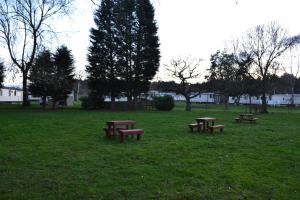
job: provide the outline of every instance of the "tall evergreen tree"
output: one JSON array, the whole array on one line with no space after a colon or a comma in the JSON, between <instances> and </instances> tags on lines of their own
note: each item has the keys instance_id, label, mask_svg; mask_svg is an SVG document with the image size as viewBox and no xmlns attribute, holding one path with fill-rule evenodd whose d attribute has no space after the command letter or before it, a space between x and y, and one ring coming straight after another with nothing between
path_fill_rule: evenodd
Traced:
<instances>
[{"instance_id":1,"label":"tall evergreen tree","mask_svg":"<svg viewBox=\"0 0 300 200\"><path fill-rule=\"evenodd\" d=\"M139 95L149 89L150 81L154 76L158 69L160 56L157 32L157 27L154 18L154 9L149 0L117 0L111 1L107 0L103 0L99 8L95 14L95 21L97 28L91 30L91 44L88 57L89 65L87 69L91 89L105 95L112 95L112 106L114 102L114 94L118 94L122 91L126 96L130 105L132 105L132 100L136 101Z\"/></svg>"},{"instance_id":2,"label":"tall evergreen tree","mask_svg":"<svg viewBox=\"0 0 300 200\"><path fill-rule=\"evenodd\" d=\"M53 74L55 78L55 84L53 84L53 87L51 91L51 96L53 100L53 109L55 109L57 101L64 101L72 91L73 89L74 77L75 75L74 60L70 50L65 46L60 46L56 51L56 52L53 57L54 63L54 72Z\"/></svg>"},{"instance_id":3,"label":"tall evergreen tree","mask_svg":"<svg viewBox=\"0 0 300 200\"><path fill-rule=\"evenodd\" d=\"M44 110L46 107L46 100L47 96L50 96L52 87L53 87L53 84L56 84L56 77L53 77L53 69L54 71L53 65L54 65L53 61L52 56L49 50L45 50L39 53L34 61L32 68L30 70L29 81L30 79L29 90L33 96L41 96L42 98L42 105Z\"/></svg>"},{"instance_id":4,"label":"tall evergreen tree","mask_svg":"<svg viewBox=\"0 0 300 200\"><path fill-rule=\"evenodd\" d=\"M120 49L120 58L119 62L120 66L120 76L125 83L126 88L125 92L130 105L132 100L136 102L138 95L148 90L150 85L150 81L154 76L158 70L160 54L159 47L159 40L157 34L157 27L154 18L154 9L149 0L124 0L119 3L118 18L121 42Z\"/></svg>"},{"instance_id":5,"label":"tall evergreen tree","mask_svg":"<svg viewBox=\"0 0 300 200\"><path fill-rule=\"evenodd\" d=\"M2 62L0 62L0 89L3 85L1 84L3 83L5 74L4 73L4 63Z\"/></svg>"},{"instance_id":6,"label":"tall evergreen tree","mask_svg":"<svg viewBox=\"0 0 300 200\"><path fill-rule=\"evenodd\" d=\"M137 24L135 12L135 0L119 0L117 6L116 12L117 20L118 34L119 38L118 43L118 73L122 82L122 90L126 96L128 101L129 107L133 106L132 105L134 81L133 79L134 75L134 64L133 60L135 52L136 44L136 38Z\"/></svg>"},{"instance_id":7,"label":"tall evergreen tree","mask_svg":"<svg viewBox=\"0 0 300 200\"><path fill-rule=\"evenodd\" d=\"M156 23L154 19L154 9L152 5L149 0L137 0L136 3L137 29L136 48L136 52L134 60L135 65L134 72L133 96L135 100L140 93L146 92L149 90L150 82L153 78L158 70L160 57L159 44L159 40L157 34L157 28Z\"/></svg>"},{"instance_id":8,"label":"tall evergreen tree","mask_svg":"<svg viewBox=\"0 0 300 200\"><path fill-rule=\"evenodd\" d=\"M116 51L117 47L116 42L117 35L116 22L114 11L115 7L115 0L103 0L98 8L95 13L94 21L97 27L91 29L90 39L91 45L89 48L89 52L88 57L89 64L86 69L89 75L88 76L90 88L95 92L101 95L111 95L111 108L114 109L115 107L115 100L116 96L120 93L120 86L119 81L117 77L116 60Z\"/></svg>"}]
</instances>

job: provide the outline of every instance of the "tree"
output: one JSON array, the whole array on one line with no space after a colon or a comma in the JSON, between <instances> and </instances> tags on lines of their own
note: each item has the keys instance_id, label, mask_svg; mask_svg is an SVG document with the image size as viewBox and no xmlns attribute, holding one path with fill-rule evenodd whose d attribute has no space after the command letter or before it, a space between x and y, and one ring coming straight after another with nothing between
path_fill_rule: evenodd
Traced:
<instances>
[{"instance_id":1,"label":"tree","mask_svg":"<svg viewBox=\"0 0 300 200\"><path fill-rule=\"evenodd\" d=\"M117 73L116 56L116 52L117 46L116 42L117 36L115 13L114 10L116 6L115 1L111 0L103 0L98 8L95 13L94 21L96 25L96 28L92 28L90 36L91 45L89 48L89 52L88 57L89 65L85 68L89 75L88 77L90 86L92 89L97 91L101 94L110 95L111 97L111 108L114 109L115 107L115 100L116 96L120 93L120 86Z\"/></svg>"},{"instance_id":2,"label":"tree","mask_svg":"<svg viewBox=\"0 0 300 200\"><path fill-rule=\"evenodd\" d=\"M139 1L133 0L123 0L118 4L117 15L118 22L117 26L120 31L120 42L118 55L119 75L123 84L123 89L128 101L129 106L132 107L132 104L136 105L138 97L141 93L148 91L150 84L150 80L152 80L158 69L160 56L159 46L157 32L157 27L154 18L154 9L149 0L143 0Z\"/></svg>"},{"instance_id":3,"label":"tree","mask_svg":"<svg viewBox=\"0 0 300 200\"><path fill-rule=\"evenodd\" d=\"M53 102L52 108L55 109L57 101L65 101L70 93L72 92L73 88L75 72L74 64L74 60L70 50L65 46L60 46L56 51L56 52L53 57L54 63L53 77L55 81L52 87L51 91L51 95Z\"/></svg>"},{"instance_id":4,"label":"tree","mask_svg":"<svg viewBox=\"0 0 300 200\"><path fill-rule=\"evenodd\" d=\"M5 71L4 64L3 62L0 62L0 88L3 87L2 83L3 83L5 75L4 72Z\"/></svg>"},{"instance_id":5,"label":"tree","mask_svg":"<svg viewBox=\"0 0 300 200\"><path fill-rule=\"evenodd\" d=\"M30 80L29 89L32 95L37 96L41 96L42 98L42 104L44 110L46 107L46 100L47 96L50 96L53 85L56 84L56 77L53 76L54 64L51 53L49 50L43 50L43 51L39 53L35 59L33 64L30 70L29 79Z\"/></svg>"},{"instance_id":6,"label":"tree","mask_svg":"<svg viewBox=\"0 0 300 200\"><path fill-rule=\"evenodd\" d=\"M95 21L97 28L91 30L91 45L88 56L89 62L89 66L87 66L88 77L92 91L102 95L110 94L113 106L115 95L123 92L127 98L130 108L137 100L139 95L144 92L148 91L152 79L158 70L160 54L157 32L157 27L154 18L154 9L149 0L117 0L113 1L103 0L95 16Z\"/></svg>"},{"instance_id":7,"label":"tree","mask_svg":"<svg viewBox=\"0 0 300 200\"><path fill-rule=\"evenodd\" d=\"M23 106L27 106L29 105L27 84L29 71L33 64L37 52L46 36L52 31L49 25L49 20L59 14L68 14L68 8L72 0L5 0L1 0L0 5L0 39L7 48L14 67L21 71L23 80L22 82L23 88Z\"/></svg>"},{"instance_id":8,"label":"tree","mask_svg":"<svg viewBox=\"0 0 300 200\"><path fill-rule=\"evenodd\" d=\"M148 91L150 86L150 80L152 80L158 70L160 58L160 53L157 32L157 28L156 23L154 19L154 9L152 5L149 0L137 0L136 3L137 26L136 39L136 50L135 54L133 58L134 65L132 78L133 82L132 87L132 93L135 103L136 103L138 95Z\"/></svg>"},{"instance_id":9,"label":"tree","mask_svg":"<svg viewBox=\"0 0 300 200\"><path fill-rule=\"evenodd\" d=\"M225 103L227 109L228 99L230 95L237 96L242 93L242 89L239 84L240 80L239 78L238 80L238 70L239 72L238 66L235 59L234 54L228 53L225 51L222 52L218 51L215 54L211 55L211 65L209 69L208 68L209 74L210 75L206 77L210 83L214 85L214 89L222 94L223 98L223 102Z\"/></svg>"},{"instance_id":10,"label":"tree","mask_svg":"<svg viewBox=\"0 0 300 200\"><path fill-rule=\"evenodd\" d=\"M285 74L289 84L290 88L291 97L290 100L290 104L293 108L295 105L294 98L295 94L296 80L297 80L300 68L299 53L298 56L297 64L294 64L293 60L294 59L292 58L296 56L292 54L292 50L291 48L290 55L290 62L291 62L289 67L284 67Z\"/></svg>"},{"instance_id":11,"label":"tree","mask_svg":"<svg viewBox=\"0 0 300 200\"><path fill-rule=\"evenodd\" d=\"M295 45L298 41L298 37L288 37L287 30L283 29L279 24L272 22L266 25L259 25L254 28L249 30L246 35L243 42L243 47L245 51L252 55L254 66L256 74L261 80L262 105L261 112L263 113L267 113L267 104L266 95L267 89L269 82L269 77L273 74L275 74L278 69L277 59L290 48Z\"/></svg>"},{"instance_id":12,"label":"tree","mask_svg":"<svg viewBox=\"0 0 300 200\"><path fill-rule=\"evenodd\" d=\"M192 85L191 81L195 80L200 77L201 73L200 74L198 67L199 69L201 59L193 59L188 57L184 59L180 58L171 60L169 65L165 65L167 70L171 73L170 75L175 78L179 79L180 83L179 84L177 89L176 87L176 93L184 96L186 100L186 106L185 110L187 111L191 111L191 99L199 95L199 93L195 94L192 94Z\"/></svg>"}]
</instances>

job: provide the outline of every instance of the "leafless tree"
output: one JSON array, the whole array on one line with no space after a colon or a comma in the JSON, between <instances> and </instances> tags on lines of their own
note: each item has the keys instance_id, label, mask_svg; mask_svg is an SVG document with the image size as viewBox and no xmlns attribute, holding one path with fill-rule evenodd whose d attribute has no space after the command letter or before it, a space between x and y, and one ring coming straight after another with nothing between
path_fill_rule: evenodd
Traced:
<instances>
[{"instance_id":1,"label":"leafless tree","mask_svg":"<svg viewBox=\"0 0 300 200\"><path fill-rule=\"evenodd\" d=\"M50 24L50 19L61 14L63 15L68 13L68 9L72 1L73 0L0 0L0 41L6 46L14 68L19 70L22 74L23 82L23 106L29 106L27 83L28 81L28 74L38 50L46 36L52 31Z\"/></svg>"},{"instance_id":2,"label":"leafless tree","mask_svg":"<svg viewBox=\"0 0 300 200\"><path fill-rule=\"evenodd\" d=\"M300 66L299 53L298 55L294 54L298 52L297 50L299 49L295 48L294 49L290 49L290 65L288 66L283 67L284 72L289 75L287 76L291 92L290 104L293 108L294 106L294 96L295 91L296 81L300 72ZM297 64L294 64L294 58L297 58Z\"/></svg>"},{"instance_id":3,"label":"leafless tree","mask_svg":"<svg viewBox=\"0 0 300 200\"><path fill-rule=\"evenodd\" d=\"M187 111L191 111L191 99L194 98L199 95L199 93L193 94L192 85L191 81L195 80L200 77L202 73L199 70L201 59L198 59L187 57L184 59L180 58L174 59L171 60L169 65L165 65L167 71L171 73L169 74L180 81L179 85L175 92L184 96L186 100L186 106L185 110Z\"/></svg>"},{"instance_id":4,"label":"leafless tree","mask_svg":"<svg viewBox=\"0 0 300 200\"><path fill-rule=\"evenodd\" d=\"M289 37L287 30L283 28L275 22L270 23L265 25L259 25L252 29L248 30L247 34L243 39L243 47L245 51L252 55L256 76L261 79L262 103L261 113L267 113L267 103L266 96L268 81L268 77L276 72L278 68L277 59L290 48L298 42L295 38L298 37Z\"/></svg>"}]
</instances>

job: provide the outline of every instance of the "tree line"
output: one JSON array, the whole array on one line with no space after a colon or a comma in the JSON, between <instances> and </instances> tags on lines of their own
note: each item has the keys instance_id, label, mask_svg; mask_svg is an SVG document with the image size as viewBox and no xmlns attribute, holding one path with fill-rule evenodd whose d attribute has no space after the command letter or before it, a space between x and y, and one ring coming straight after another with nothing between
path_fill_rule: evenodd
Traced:
<instances>
[{"instance_id":1,"label":"tree line","mask_svg":"<svg viewBox=\"0 0 300 200\"><path fill-rule=\"evenodd\" d=\"M273 87L279 71L291 72L284 75L289 79L289 86L291 90L292 98L292 105L295 90L296 82L299 70L299 61L297 66L282 66L281 58L296 47L300 41L300 35L293 36L289 36L286 29L282 28L277 22L272 22L267 24L257 26L248 30L244 36L239 40L232 41L232 48L226 48L223 50L219 50L215 53L211 55L210 62L210 66L205 77L206 82L198 85L206 86L206 89L210 88L210 91L218 92L223 97L222 101L227 105L229 95L239 98L243 94L247 94L250 96L260 96L262 101L261 110L262 113L267 113L267 97L270 93L269 89ZM192 80L197 80L199 74L193 63L188 62L189 59L172 59L168 67L172 77L176 78L179 82L175 90L178 94L182 94L186 99L186 110L190 110L190 99L192 96L191 92L192 84ZM293 73L293 68L297 68L296 73ZM285 69L290 68L290 70Z\"/></svg>"}]
</instances>

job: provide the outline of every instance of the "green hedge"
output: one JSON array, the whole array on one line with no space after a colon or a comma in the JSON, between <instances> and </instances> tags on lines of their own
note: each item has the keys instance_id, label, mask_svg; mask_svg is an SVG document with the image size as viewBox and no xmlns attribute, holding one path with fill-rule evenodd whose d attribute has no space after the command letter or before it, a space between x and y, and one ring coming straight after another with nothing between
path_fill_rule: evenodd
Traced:
<instances>
[{"instance_id":1,"label":"green hedge","mask_svg":"<svg viewBox=\"0 0 300 200\"><path fill-rule=\"evenodd\" d=\"M175 105L173 97L169 95L164 95L166 96L155 97L154 100L154 105L156 109L164 111L169 111L173 109Z\"/></svg>"}]
</instances>

